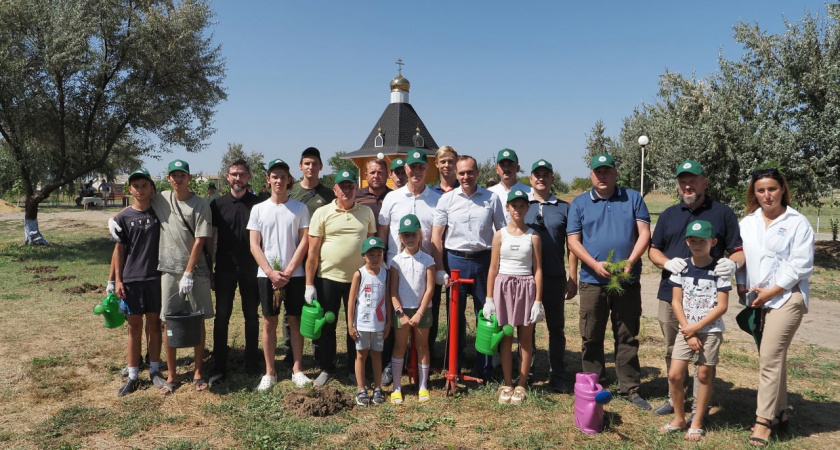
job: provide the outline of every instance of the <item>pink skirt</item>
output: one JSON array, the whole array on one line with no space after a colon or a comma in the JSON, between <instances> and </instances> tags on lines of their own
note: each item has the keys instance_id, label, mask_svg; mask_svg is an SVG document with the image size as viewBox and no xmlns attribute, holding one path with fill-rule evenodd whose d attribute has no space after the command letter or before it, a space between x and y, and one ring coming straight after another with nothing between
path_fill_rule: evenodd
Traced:
<instances>
[{"instance_id":1,"label":"pink skirt","mask_svg":"<svg viewBox=\"0 0 840 450\"><path fill-rule=\"evenodd\" d=\"M527 325L530 320L530 312L535 300L536 292L536 285L533 275L512 275L498 274L495 280L494 289L494 302L497 310L496 314L499 326L503 326L509 324L513 326Z\"/></svg>"}]
</instances>

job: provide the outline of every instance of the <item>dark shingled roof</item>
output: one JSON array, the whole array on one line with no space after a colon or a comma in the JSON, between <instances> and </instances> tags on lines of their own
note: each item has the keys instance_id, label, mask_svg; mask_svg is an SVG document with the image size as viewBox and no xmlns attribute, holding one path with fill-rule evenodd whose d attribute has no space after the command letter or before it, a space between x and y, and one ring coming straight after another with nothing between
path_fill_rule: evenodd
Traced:
<instances>
[{"instance_id":1,"label":"dark shingled roof","mask_svg":"<svg viewBox=\"0 0 840 450\"><path fill-rule=\"evenodd\" d=\"M428 155L433 155L439 147L412 106L408 103L390 103L374 126L371 132L360 149L343 155L345 159L360 157L374 156L381 151L384 155L404 154L417 147L413 142L417 127L425 143L421 148L425 150ZM374 141L382 128L383 147L374 147Z\"/></svg>"}]
</instances>

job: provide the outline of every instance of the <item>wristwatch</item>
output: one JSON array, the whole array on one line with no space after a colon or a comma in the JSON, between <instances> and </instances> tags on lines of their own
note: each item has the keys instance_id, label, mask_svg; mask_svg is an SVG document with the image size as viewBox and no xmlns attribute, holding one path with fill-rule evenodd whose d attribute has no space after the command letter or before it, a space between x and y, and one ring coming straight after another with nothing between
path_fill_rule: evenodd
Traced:
<instances>
[{"instance_id":1,"label":"wristwatch","mask_svg":"<svg viewBox=\"0 0 840 450\"><path fill-rule=\"evenodd\" d=\"M401 308L397 309L395 309L395 315L399 318L403 317L404 315L403 309Z\"/></svg>"}]
</instances>

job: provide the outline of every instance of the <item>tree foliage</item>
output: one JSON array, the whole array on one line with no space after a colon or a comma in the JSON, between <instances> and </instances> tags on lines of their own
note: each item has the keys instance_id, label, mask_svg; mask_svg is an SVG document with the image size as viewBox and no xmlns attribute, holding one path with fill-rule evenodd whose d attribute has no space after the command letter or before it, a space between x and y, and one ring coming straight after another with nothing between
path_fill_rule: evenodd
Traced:
<instances>
[{"instance_id":1,"label":"tree foliage","mask_svg":"<svg viewBox=\"0 0 840 450\"><path fill-rule=\"evenodd\" d=\"M734 38L743 48L743 54L739 60L729 60L719 55L719 71L702 79L668 71L660 77L656 103L642 105L624 119L619 137L612 141L611 153L616 157L620 183L631 188L639 187L640 153L637 138L644 133L651 140L646 149L645 174L646 191L654 186L661 189L673 187L676 165L687 159L695 159L702 164L708 176L710 196L736 206L743 205L744 195L751 171L772 161L786 172L796 201L817 205L825 190L836 186L840 169L840 86L840 5L828 5L826 18L808 14L798 23L785 22L785 32L778 34L767 33L756 24L740 23L734 26ZM587 148L607 148L600 121L593 127Z\"/></svg>"},{"instance_id":2,"label":"tree foliage","mask_svg":"<svg viewBox=\"0 0 840 450\"><path fill-rule=\"evenodd\" d=\"M200 151L213 131L212 122L215 106L226 97L221 85L224 75L224 61L219 48L206 33L212 16L208 1L202 0L67 0L59 2L44 0L6 0L0 3L0 135L7 145L3 146L4 157L13 160L14 176L22 181L26 198L26 219L36 220L38 204L59 188L87 174L99 171L108 172L139 167L139 158L178 146L190 151Z\"/></svg>"}]
</instances>

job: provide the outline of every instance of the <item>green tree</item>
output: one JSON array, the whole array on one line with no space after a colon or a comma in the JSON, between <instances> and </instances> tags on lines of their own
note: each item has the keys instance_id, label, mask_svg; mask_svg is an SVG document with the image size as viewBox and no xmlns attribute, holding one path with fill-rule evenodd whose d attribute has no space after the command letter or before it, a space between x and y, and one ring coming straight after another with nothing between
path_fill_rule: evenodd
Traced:
<instances>
[{"instance_id":1,"label":"green tree","mask_svg":"<svg viewBox=\"0 0 840 450\"><path fill-rule=\"evenodd\" d=\"M571 190L576 190L585 191L591 189L592 185L589 178L581 177L574 177L571 184Z\"/></svg>"},{"instance_id":2,"label":"green tree","mask_svg":"<svg viewBox=\"0 0 840 450\"><path fill-rule=\"evenodd\" d=\"M594 155L603 153L612 154L614 145L612 138L606 136L606 129L602 120L598 119L595 124L587 135L586 152L583 157L584 162L588 165L591 159Z\"/></svg>"},{"instance_id":3,"label":"green tree","mask_svg":"<svg viewBox=\"0 0 840 450\"><path fill-rule=\"evenodd\" d=\"M207 33L213 15L207 0L67 0L59 2L44 0L7 0L0 4L0 133L17 169L14 176L23 182L25 198L25 223L27 242L47 245L37 227L38 205L52 193L86 174L118 167L125 161L137 162L138 158L180 146L189 151L200 151L214 130L211 125L215 106L226 97L221 84L224 77L224 61L219 47L213 44Z\"/></svg>"},{"instance_id":4,"label":"green tree","mask_svg":"<svg viewBox=\"0 0 840 450\"><path fill-rule=\"evenodd\" d=\"M351 170L361 177L360 168L350 159L343 159L347 152L343 151L338 151L333 156L328 159L327 163L331 167L332 173L321 176L321 184L329 188L334 187L335 173L347 169Z\"/></svg>"}]
</instances>

